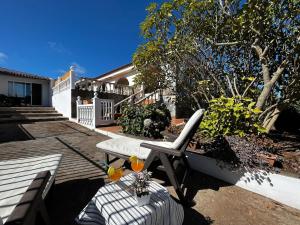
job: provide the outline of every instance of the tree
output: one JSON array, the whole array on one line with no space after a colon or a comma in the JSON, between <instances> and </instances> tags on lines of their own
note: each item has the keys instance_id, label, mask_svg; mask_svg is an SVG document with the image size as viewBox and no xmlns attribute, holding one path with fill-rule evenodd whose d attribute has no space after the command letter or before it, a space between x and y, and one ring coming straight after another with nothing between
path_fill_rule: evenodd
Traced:
<instances>
[{"instance_id":1,"label":"tree","mask_svg":"<svg viewBox=\"0 0 300 225\"><path fill-rule=\"evenodd\" d=\"M300 0L251 0L247 1L227 0L171 0L160 5L152 4L147 8L148 14L145 20L141 25L142 32L147 42L138 48L134 56L133 61L137 68L141 73L137 78L137 82L153 85L153 88L157 88L158 80L161 87L173 87L176 94L182 98L192 96L199 107L213 99L222 96L233 97L238 96L249 97L255 99L257 108L262 110L260 118L268 131L275 121L279 112L286 106L300 99L299 91L300 73L300 36L299 32L300 22ZM153 67L157 68L155 73L150 72Z\"/></svg>"}]
</instances>

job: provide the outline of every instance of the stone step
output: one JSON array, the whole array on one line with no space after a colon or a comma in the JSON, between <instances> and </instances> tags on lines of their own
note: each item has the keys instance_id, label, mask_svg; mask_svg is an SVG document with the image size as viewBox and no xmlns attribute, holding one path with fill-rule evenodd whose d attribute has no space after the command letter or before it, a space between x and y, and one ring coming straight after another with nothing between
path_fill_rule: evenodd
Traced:
<instances>
[{"instance_id":1,"label":"stone step","mask_svg":"<svg viewBox=\"0 0 300 225\"><path fill-rule=\"evenodd\" d=\"M52 110L20 110L8 111L0 110L0 114L13 114L28 113L54 113L58 111Z\"/></svg>"},{"instance_id":2,"label":"stone step","mask_svg":"<svg viewBox=\"0 0 300 225\"><path fill-rule=\"evenodd\" d=\"M22 111L22 110L27 111L36 110L43 111L52 110L56 110L52 107L46 107L38 106L34 106L32 107L0 107L0 111Z\"/></svg>"},{"instance_id":3,"label":"stone step","mask_svg":"<svg viewBox=\"0 0 300 225\"><path fill-rule=\"evenodd\" d=\"M49 117L58 116L62 116L62 114L58 113L55 111L46 112L42 111L44 112L29 112L15 113L17 112L11 113L0 113L0 118L14 118L35 117Z\"/></svg>"},{"instance_id":4,"label":"stone step","mask_svg":"<svg viewBox=\"0 0 300 225\"><path fill-rule=\"evenodd\" d=\"M32 117L20 118L22 117L16 118L0 118L0 124L7 123L29 123L34 122L51 121L59 121L68 120L68 118L61 116L49 116L47 117Z\"/></svg>"}]
</instances>

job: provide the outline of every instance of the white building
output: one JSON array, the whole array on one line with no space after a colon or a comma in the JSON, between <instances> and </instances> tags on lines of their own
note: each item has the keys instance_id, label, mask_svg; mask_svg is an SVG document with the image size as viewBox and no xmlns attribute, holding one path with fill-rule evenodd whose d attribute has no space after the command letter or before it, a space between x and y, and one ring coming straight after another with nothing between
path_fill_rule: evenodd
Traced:
<instances>
[{"instance_id":1,"label":"white building","mask_svg":"<svg viewBox=\"0 0 300 225\"><path fill-rule=\"evenodd\" d=\"M51 94L52 96L51 80L50 78L39 76L32 74L8 69L0 67L0 95L2 95L2 100L4 96L5 97L9 97L7 99L17 105L24 106L51 106Z\"/></svg>"}]
</instances>

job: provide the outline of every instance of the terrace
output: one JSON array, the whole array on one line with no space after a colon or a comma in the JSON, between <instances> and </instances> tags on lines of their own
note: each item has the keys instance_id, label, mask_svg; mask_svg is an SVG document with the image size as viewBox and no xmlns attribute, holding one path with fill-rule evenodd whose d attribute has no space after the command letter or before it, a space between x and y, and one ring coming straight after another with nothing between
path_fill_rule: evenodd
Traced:
<instances>
[{"instance_id":1,"label":"terrace","mask_svg":"<svg viewBox=\"0 0 300 225\"><path fill-rule=\"evenodd\" d=\"M47 204L51 221L55 225L75 224L74 219L97 191L101 187L109 182L106 174L101 167L105 155L95 147L97 143L110 138L68 121L62 121L60 122L43 122L27 124L0 124L0 139L2 143L0 145L0 156L2 160L33 156L47 155L53 153L63 153L62 163L58 171L54 191L49 197ZM197 204L191 208L184 208L185 217L184 224L282 224L299 224L300 220L300 211L246 190L203 174L199 172L194 172L191 177L189 186L191 186L189 194L193 196ZM157 181L167 187L173 197L176 198L173 188L166 181L166 177L160 174L155 174L154 177ZM4 130L13 130L15 135L14 138Z\"/></svg>"}]
</instances>

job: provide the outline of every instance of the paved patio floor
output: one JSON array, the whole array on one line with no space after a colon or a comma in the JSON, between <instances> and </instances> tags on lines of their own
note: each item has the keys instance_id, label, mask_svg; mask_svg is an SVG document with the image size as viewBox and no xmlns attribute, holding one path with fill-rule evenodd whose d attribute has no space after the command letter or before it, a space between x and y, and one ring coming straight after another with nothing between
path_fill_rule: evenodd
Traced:
<instances>
[{"instance_id":1,"label":"paved patio floor","mask_svg":"<svg viewBox=\"0 0 300 225\"><path fill-rule=\"evenodd\" d=\"M95 148L96 143L107 139L107 137L94 132L68 121L62 122L44 122L29 124L0 124L0 160L59 153L63 153L63 160L58 172L54 191L49 197L48 207L51 220L53 225L61 225L74 224L74 219L80 211L87 203L100 187L107 182L107 178L100 165L104 157L102 153ZM300 224L300 211L280 204L271 200L228 184L208 176L195 172L191 178L191 183L189 193L194 196L197 203L194 207L185 209L185 225L199 224L295 224ZM172 188L167 184L162 181L166 179L156 175L157 180L167 186L171 193L176 197Z\"/></svg>"}]
</instances>

